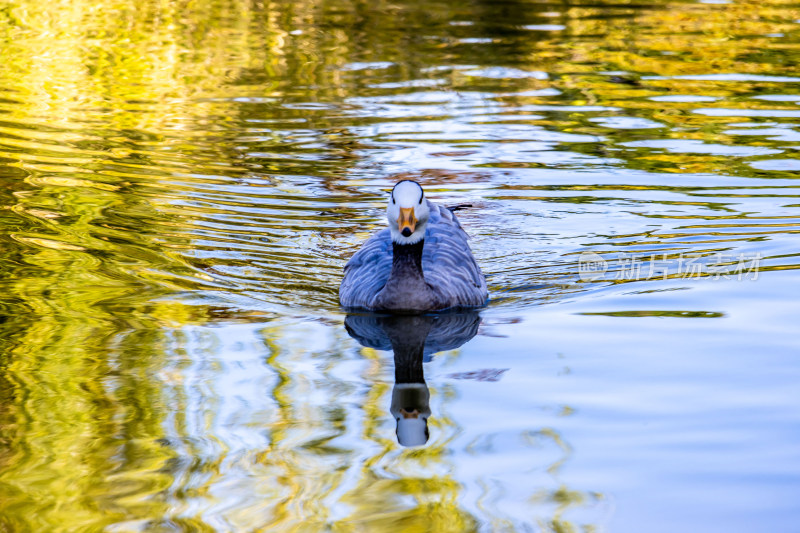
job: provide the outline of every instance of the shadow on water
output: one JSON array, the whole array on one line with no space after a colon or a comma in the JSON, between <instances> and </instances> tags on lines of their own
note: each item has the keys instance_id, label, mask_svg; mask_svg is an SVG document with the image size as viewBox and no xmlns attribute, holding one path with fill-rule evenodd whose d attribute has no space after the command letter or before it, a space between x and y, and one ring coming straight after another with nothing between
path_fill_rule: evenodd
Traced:
<instances>
[{"instance_id":1,"label":"shadow on water","mask_svg":"<svg viewBox=\"0 0 800 533\"><path fill-rule=\"evenodd\" d=\"M366 347L394 352L395 382L392 394L391 413L395 420L397 440L403 446L423 446L429 438L428 423L431 412L429 403L430 395L424 377L423 362L428 362L434 353L457 349L470 340L477 334L481 319L476 311L434 315L417 315L409 316L387 315L348 315L345 320L345 327L349 335Z\"/></svg>"}]
</instances>

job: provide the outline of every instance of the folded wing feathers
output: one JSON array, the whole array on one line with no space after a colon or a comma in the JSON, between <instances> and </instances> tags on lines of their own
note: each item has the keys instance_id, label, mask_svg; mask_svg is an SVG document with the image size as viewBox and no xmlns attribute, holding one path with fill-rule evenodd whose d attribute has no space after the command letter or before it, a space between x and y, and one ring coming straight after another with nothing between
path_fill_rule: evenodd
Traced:
<instances>
[{"instance_id":1,"label":"folded wing feathers","mask_svg":"<svg viewBox=\"0 0 800 533\"><path fill-rule=\"evenodd\" d=\"M468 237L452 211L429 202L431 214L426 235L426 242L423 252L423 272L429 285L452 306L470 307L483 305L488 297L485 279L471 252L467 241Z\"/></svg>"},{"instance_id":2,"label":"folded wing feathers","mask_svg":"<svg viewBox=\"0 0 800 533\"><path fill-rule=\"evenodd\" d=\"M387 228L372 235L348 262L344 270L344 277L340 289L340 300L343 307L362 308L370 308L373 300L377 294L385 285L391 272L392 258L392 247L389 229Z\"/></svg>"}]
</instances>

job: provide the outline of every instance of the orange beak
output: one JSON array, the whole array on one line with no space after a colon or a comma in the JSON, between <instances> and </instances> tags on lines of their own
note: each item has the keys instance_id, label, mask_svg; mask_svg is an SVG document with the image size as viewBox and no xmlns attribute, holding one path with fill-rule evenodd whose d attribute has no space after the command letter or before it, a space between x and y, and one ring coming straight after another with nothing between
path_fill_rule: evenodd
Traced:
<instances>
[{"instance_id":1,"label":"orange beak","mask_svg":"<svg viewBox=\"0 0 800 533\"><path fill-rule=\"evenodd\" d=\"M417 220L414 214L414 207L409 208L400 208L400 215L397 220L400 233L407 237L411 235L415 231Z\"/></svg>"}]
</instances>

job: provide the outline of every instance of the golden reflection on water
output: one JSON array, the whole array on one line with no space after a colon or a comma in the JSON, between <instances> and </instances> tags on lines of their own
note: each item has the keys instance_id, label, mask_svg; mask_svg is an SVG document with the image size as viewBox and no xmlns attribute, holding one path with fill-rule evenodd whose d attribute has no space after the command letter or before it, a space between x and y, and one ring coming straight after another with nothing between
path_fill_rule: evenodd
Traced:
<instances>
[{"instance_id":1,"label":"golden reflection on water","mask_svg":"<svg viewBox=\"0 0 800 533\"><path fill-rule=\"evenodd\" d=\"M3 299L0 338L0 528L12 531L319 531L429 531L512 530L537 525L547 531L591 530L607 518L594 510L603 495L562 485L557 475L572 451L556 429L540 427L522 438L526 446L546 448L547 484L501 488L520 492L532 509L523 523L496 510L491 476L476 477L482 492L468 504L451 445L463 428L444 408L460 400L452 387L430 382L434 438L421 448L398 449L391 425L392 382L385 357L370 347L354 352L337 316L336 288L343 260L380 222L381 188L406 172L446 198L473 193L495 217L463 215L481 248L497 305L538 305L627 280L576 281L578 254L589 248L611 258L626 254L765 253L764 272L798 269L797 252L788 242L797 231L795 164L797 100L754 99L793 91L800 10L784 2L738 2L724 5L658 2L648 6L505 3L411 2L141 2L72 0L52 2L14 1L0 9L0 213ZM263 358L229 360L211 326L264 324L251 344ZM719 318L725 313L687 309L590 312L587 316ZM574 216L606 221L602 206L620 220L617 233L574 229ZM228 386L216 385L239 366L255 378ZM248 383L259 390L236 405L229 392ZM336 331L323 347L311 341L323 326ZM563 516L586 508L582 523ZM535 219L538 236L518 219ZM560 170L539 180L536 170Z\"/></svg>"}]
</instances>

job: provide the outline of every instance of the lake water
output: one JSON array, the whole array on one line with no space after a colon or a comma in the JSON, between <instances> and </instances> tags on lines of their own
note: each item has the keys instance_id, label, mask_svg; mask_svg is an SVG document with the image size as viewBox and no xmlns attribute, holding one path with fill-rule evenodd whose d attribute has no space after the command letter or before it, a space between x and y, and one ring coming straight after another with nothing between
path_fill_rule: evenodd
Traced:
<instances>
[{"instance_id":1,"label":"lake water","mask_svg":"<svg viewBox=\"0 0 800 533\"><path fill-rule=\"evenodd\" d=\"M782 0L677 2L383 1L176 2L108 0L10 1L0 8L0 447L0 531L166 531L800 532L800 348L797 296L800 285L800 7ZM336 298L343 265L371 233L383 227L387 190L403 177L419 180L434 201L474 206L458 213L489 283L490 303L480 312L400 319L343 313Z\"/></svg>"}]
</instances>

